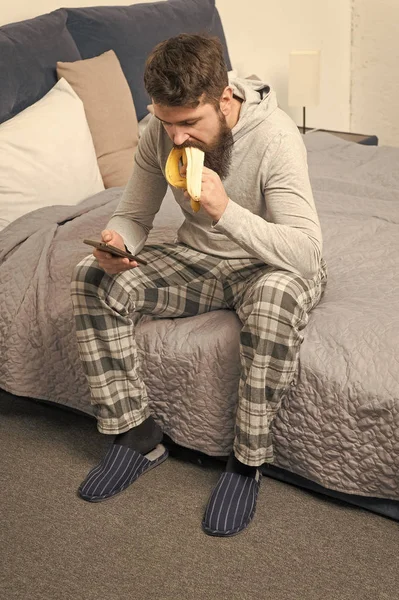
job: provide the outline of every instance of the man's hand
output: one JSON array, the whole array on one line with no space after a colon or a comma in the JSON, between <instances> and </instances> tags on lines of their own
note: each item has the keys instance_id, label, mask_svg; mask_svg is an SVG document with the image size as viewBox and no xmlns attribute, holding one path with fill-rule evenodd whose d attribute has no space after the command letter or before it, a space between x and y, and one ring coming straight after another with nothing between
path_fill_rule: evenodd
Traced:
<instances>
[{"instance_id":1,"label":"man's hand","mask_svg":"<svg viewBox=\"0 0 399 600\"><path fill-rule=\"evenodd\" d=\"M133 268L138 266L138 262L127 259L129 258L116 257L107 252L96 249L94 249L93 254L97 260L100 267L108 274L113 275ZM125 250L125 245L122 237L115 230L103 230L101 233L101 241L108 243L122 250Z\"/></svg>"},{"instance_id":2,"label":"man's hand","mask_svg":"<svg viewBox=\"0 0 399 600\"><path fill-rule=\"evenodd\" d=\"M218 221L223 214L229 201L229 199L225 190L222 182L218 174L212 170L206 167L203 167L202 178L202 184L200 200L201 207L212 217L213 221ZM191 198L186 190L184 194L187 199Z\"/></svg>"}]
</instances>

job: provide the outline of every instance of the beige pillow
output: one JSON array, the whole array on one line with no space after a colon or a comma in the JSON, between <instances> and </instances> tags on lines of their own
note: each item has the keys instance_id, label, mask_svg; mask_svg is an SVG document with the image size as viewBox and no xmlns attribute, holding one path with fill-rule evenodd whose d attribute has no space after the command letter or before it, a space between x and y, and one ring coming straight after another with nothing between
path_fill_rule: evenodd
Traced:
<instances>
[{"instance_id":1,"label":"beige pillow","mask_svg":"<svg viewBox=\"0 0 399 600\"><path fill-rule=\"evenodd\" d=\"M136 113L130 89L117 57L112 49L97 57L73 62L57 62L57 72L58 78L64 77L68 82L83 102L87 120L93 140L100 171L106 188L126 185L132 173L134 153L138 143L138 127Z\"/></svg>"}]
</instances>

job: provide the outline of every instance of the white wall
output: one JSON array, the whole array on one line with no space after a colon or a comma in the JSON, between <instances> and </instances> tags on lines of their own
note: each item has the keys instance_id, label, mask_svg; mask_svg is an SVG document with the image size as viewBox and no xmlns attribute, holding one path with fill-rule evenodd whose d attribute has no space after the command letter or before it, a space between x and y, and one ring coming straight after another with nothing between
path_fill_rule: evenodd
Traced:
<instances>
[{"instance_id":1,"label":"white wall","mask_svg":"<svg viewBox=\"0 0 399 600\"><path fill-rule=\"evenodd\" d=\"M289 51L321 49L321 73L320 106L307 109L307 122L308 126L348 131L350 121L350 57L351 11L350 0L215 0L217 5L224 27L233 66L244 76L254 72L271 83L276 90L280 107L293 117L297 124L302 123L302 108L288 108L288 81Z\"/></svg>"},{"instance_id":2,"label":"white wall","mask_svg":"<svg viewBox=\"0 0 399 600\"><path fill-rule=\"evenodd\" d=\"M106 5L130 5L134 4L155 1L153 0L65 0L64 2L57 0L0 0L0 25L18 21L25 19L32 18L41 14L47 13L62 7L83 7Z\"/></svg>"},{"instance_id":3,"label":"white wall","mask_svg":"<svg viewBox=\"0 0 399 600\"><path fill-rule=\"evenodd\" d=\"M351 101L351 127L353 131L378 134L380 145L399 145L399 0L353 0L352 31Z\"/></svg>"}]
</instances>

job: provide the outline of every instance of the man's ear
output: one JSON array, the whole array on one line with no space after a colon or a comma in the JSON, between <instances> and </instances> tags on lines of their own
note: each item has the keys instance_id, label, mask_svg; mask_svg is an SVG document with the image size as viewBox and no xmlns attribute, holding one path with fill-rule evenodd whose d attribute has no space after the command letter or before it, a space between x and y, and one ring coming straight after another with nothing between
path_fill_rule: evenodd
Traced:
<instances>
[{"instance_id":1,"label":"man's ear","mask_svg":"<svg viewBox=\"0 0 399 600\"><path fill-rule=\"evenodd\" d=\"M233 94L233 90L231 86L226 86L223 91L219 102L220 104L220 109L224 116L228 116L230 114L232 107Z\"/></svg>"}]
</instances>

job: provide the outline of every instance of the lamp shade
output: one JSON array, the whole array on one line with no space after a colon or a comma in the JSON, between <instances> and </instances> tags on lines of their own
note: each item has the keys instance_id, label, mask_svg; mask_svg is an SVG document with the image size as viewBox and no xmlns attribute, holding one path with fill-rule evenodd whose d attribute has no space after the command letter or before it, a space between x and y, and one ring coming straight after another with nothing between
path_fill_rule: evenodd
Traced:
<instances>
[{"instance_id":1,"label":"lamp shade","mask_svg":"<svg viewBox=\"0 0 399 600\"><path fill-rule=\"evenodd\" d=\"M290 51L289 64L288 106L300 106L305 107L319 105L320 75L320 51L316 50L310 50L306 51Z\"/></svg>"}]
</instances>

